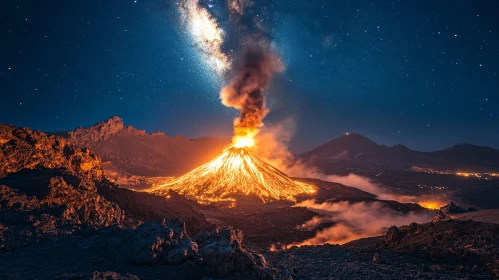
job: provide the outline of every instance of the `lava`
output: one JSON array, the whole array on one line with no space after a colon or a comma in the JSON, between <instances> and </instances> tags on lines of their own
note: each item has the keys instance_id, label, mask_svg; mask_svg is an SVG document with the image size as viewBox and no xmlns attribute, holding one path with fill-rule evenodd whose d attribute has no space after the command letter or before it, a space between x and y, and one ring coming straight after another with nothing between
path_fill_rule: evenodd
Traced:
<instances>
[{"instance_id":1,"label":"lava","mask_svg":"<svg viewBox=\"0 0 499 280\"><path fill-rule=\"evenodd\" d=\"M236 202L237 195L256 195L264 202L279 200L285 200L296 201L295 197L299 194L310 194L315 193L315 187L311 185L293 180L285 174L280 171L269 164L253 156L245 148L231 147L223 152L211 161L169 182L146 191L160 195L167 195L169 191L174 191L193 199L203 204L207 204L215 202L227 202L231 203Z\"/></svg>"}]
</instances>

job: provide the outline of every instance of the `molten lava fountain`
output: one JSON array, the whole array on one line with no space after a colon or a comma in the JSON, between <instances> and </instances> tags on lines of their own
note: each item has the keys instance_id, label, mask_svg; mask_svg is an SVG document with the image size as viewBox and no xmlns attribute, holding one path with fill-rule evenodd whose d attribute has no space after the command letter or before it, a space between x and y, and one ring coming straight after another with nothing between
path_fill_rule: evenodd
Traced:
<instances>
[{"instance_id":1,"label":"molten lava fountain","mask_svg":"<svg viewBox=\"0 0 499 280\"><path fill-rule=\"evenodd\" d=\"M315 188L308 184L295 181L280 171L269 164L253 156L245 148L230 147L223 152L211 161L165 184L152 188L148 192L166 196L169 191L172 190L205 204L215 202L235 202L236 195L256 195L264 202L276 200L288 200L295 201L295 196L299 194L310 194L315 192Z\"/></svg>"}]
</instances>

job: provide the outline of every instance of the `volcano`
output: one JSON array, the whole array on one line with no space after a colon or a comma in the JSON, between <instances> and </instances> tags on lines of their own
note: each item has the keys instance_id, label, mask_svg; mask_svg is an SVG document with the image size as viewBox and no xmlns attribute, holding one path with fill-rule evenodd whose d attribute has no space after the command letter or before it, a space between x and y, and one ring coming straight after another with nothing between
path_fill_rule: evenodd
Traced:
<instances>
[{"instance_id":1,"label":"volcano","mask_svg":"<svg viewBox=\"0 0 499 280\"><path fill-rule=\"evenodd\" d=\"M269 164L253 156L244 148L231 147L227 149L211 161L193 170L182 176L178 177L166 183L153 188L147 191L158 195L166 196L169 191L175 191L199 202L205 204L216 202L235 202L238 195L256 195L264 202L279 200L287 200L294 201L297 194L308 194L315 193L315 187L305 183L295 181L285 174Z\"/></svg>"}]
</instances>

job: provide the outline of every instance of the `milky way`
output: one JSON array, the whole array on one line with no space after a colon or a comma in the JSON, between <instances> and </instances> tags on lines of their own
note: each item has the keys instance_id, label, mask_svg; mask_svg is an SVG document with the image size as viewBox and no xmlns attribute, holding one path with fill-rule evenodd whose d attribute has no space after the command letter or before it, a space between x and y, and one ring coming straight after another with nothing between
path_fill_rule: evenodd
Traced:
<instances>
[{"instance_id":1,"label":"milky way","mask_svg":"<svg viewBox=\"0 0 499 280\"><path fill-rule=\"evenodd\" d=\"M224 41L224 33L215 19L207 9L199 4L199 0L187 0L179 2L179 9L182 21L185 25L194 43L201 52L203 56L204 62L210 66L215 71L219 74L223 74L231 65L231 59L223 52L221 48Z\"/></svg>"}]
</instances>

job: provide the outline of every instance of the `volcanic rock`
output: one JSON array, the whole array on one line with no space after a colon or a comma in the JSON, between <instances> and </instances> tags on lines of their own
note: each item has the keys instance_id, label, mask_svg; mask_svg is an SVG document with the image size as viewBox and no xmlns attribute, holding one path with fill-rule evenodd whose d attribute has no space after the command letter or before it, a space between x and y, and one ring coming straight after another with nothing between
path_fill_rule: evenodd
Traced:
<instances>
[{"instance_id":1,"label":"volcanic rock","mask_svg":"<svg viewBox=\"0 0 499 280\"><path fill-rule=\"evenodd\" d=\"M0 125L0 138L3 139L0 145L0 218L1 223L0 238L2 251L9 251L16 247L28 245L53 238L59 235L71 234L76 230L88 227L97 229L111 226L134 227L142 222L161 221L165 219L180 218L186 221L189 230L196 232L210 227L202 215L195 211L192 204L179 196L172 195L171 200L144 193L137 193L124 189L120 189L105 179L100 158L85 148L77 148L65 139L33 130L6 125Z\"/></svg>"},{"instance_id":2,"label":"volcanic rock","mask_svg":"<svg viewBox=\"0 0 499 280\"><path fill-rule=\"evenodd\" d=\"M93 181L62 173L58 170L33 170L22 172L18 172L4 178L0 178L0 216L9 233L8 238L3 245L5 251L17 246L36 242L62 234L70 234L75 230L85 227L101 228L113 225L124 225L125 219L124 212L115 204L105 199L97 193L97 189Z\"/></svg>"},{"instance_id":3,"label":"volcanic rock","mask_svg":"<svg viewBox=\"0 0 499 280\"><path fill-rule=\"evenodd\" d=\"M78 139L78 141L83 143L88 142L92 142L100 140L106 140L123 130L125 126L122 119L114 115L113 117L103 122L99 122L93 126L86 129L82 127L78 127L75 131L68 132L70 139L74 140Z\"/></svg>"},{"instance_id":4,"label":"volcanic rock","mask_svg":"<svg viewBox=\"0 0 499 280\"><path fill-rule=\"evenodd\" d=\"M59 168L64 169L73 174L81 174L89 177L94 180L99 180L103 178L102 162L95 154L91 153L89 149L75 147L67 140L62 138L25 128L19 128L9 125L4 125L0 124L0 139L2 139L0 146L0 177L25 169L45 168L52 169Z\"/></svg>"},{"instance_id":5,"label":"volcanic rock","mask_svg":"<svg viewBox=\"0 0 499 280\"><path fill-rule=\"evenodd\" d=\"M464 208L457 206L454 202L450 202L449 204L440 208L440 211L444 214L458 214L470 212L475 211L477 210L474 208Z\"/></svg>"},{"instance_id":6,"label":"volcanic rock","mask_svg":"<svg viewBox=\"0 0 499 280\"><path fill-rule=\"evenodd\" d=\"M103 249L111 258L120 262L130 262L140 265L165 264L178 264L194 258L198 253L198 249L197 244L190 239L185 230L185 224L179 221L165 222L159 223L147 223L140 225L137 229L119 230L115 230L111 229L103 233L105 237L99 237L93 245Z\"/></svg>"},{"instance_id":7,"label":"volcanic rock","mask_svg":"<svg viewBox=\"0 0 499 280\"><path fill-rule=\"evenodd\" d=\"M405 233L399 230L396 226L393 226L389 228L388 231L385 236L385 239L387 243L395 243L400 241L404 237Z\"/></svg>"},{"instance_id":8,"label":"volcanic rock","mask_svg":"<svg viewBox=\"0 0 499 280\"><path fill-rule=\"evenodd\" d=\"M243 235L242 231L230 229L223 229L214 231L210 233L202 232L196 239L199 245L199 253L208 274L217 277L226 277L235 272L245 273L249 273L259 279L272 278L265 259L263 255L254 253L248 250L243 244Z\"/></svg>"},{"instance_id":9,"label":"volcanic rock","mask_svg":"<svg viewBox=\"0 0 499 280\"><path fill-rule=\"evenodd\" d=\"M394 252L399 252L434 260L442 259L455 262L461 262L469 266L477 265L487 269L497 277L499 277L499 225L495 224L489 224L470 221L460 221L450 220L437 223L431 223L419 225L416 231L409 227L397 229L401 233L396 235L400 238L392 238L394 230L387 233L383 247L389 249Z\"/></svg>"},{"instance_id":10,"label":"volcanic rock","mask_svg":"<svg viewBox=\"0 0 499 280\"><path fill-rule=\"evenodd\" d=\"M432 221L433 222L446 221L451 219L453 215L467 213L477 211L477 209L475 208L463 208L453 203L455 202L451 202L447 205L442 207L436 212L435 216Z\"/></svg>"}]
</instances>

